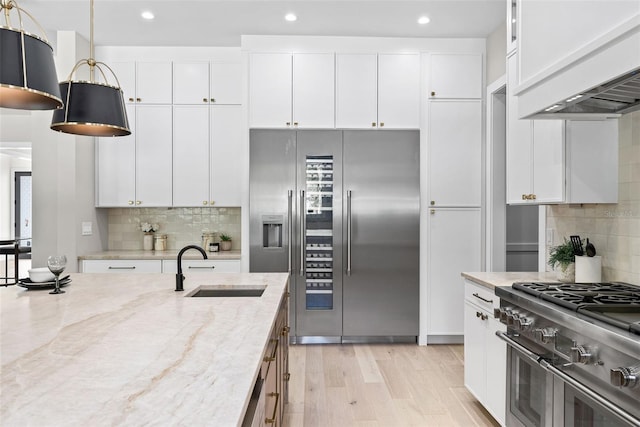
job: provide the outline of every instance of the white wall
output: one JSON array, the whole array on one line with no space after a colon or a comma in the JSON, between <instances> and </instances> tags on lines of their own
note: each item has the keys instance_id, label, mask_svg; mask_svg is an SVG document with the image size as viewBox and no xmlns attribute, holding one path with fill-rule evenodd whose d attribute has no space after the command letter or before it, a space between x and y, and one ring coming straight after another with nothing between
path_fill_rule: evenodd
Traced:
<instances>
[{"instance_id":1,"label":"white wall","mask_svg":"<svg viewBox=\"0 0 640 427\"><path fill-rule=\"evenodd\" d=\"M486 38L486 81L488 85L497 79L506 74L506 41L507 37L506 32L506 22L504 22L499 26Z\"/></svg>"}]
</instances>

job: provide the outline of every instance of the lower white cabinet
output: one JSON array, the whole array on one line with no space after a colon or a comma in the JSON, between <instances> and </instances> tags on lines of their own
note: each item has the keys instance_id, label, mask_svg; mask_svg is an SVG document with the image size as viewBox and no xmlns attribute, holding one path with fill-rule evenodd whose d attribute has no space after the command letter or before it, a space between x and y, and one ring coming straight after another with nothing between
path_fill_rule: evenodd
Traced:
<instances>
[{"instance_id":1,"label":"lower white cabinet","mask_svg":"<svg viewBox=\"0 0 640 427\"><path fill-rule=\"evenodd\" d=\"M495 335L496 331L506 331L506 327L493 318L493 308L499 307L499 299L488 289L465 279L464 318L464 382L466 387L501 425L505 425L506 403L506 344Z\"/></svg>"},{"instance_id":2,"label":"lower white cabinet","mask_svg":"<svg viewBox=\"0 0 640 427\"><path fill-rule=\"evenodd\" d=\"M427 343L439 343L460 342L464 332L463 309L461 302L464 297L463 289L460 285L460 273L464 271L481 271L481 208L437 208L429 210L428 223L427 300Z\"/></svg>"},{"instance_id":3,"label":"lower white cabinet","mask_svg":"<svg viewBox=\"0 0 640 427\"><path fill-rule=\"evenodd\" d=\"M241 269L240 260L213 260L209 259L205 260L191 259L182 259L182 269L183 273L208 273L212 272L221 273L240 273ZM162 260L162 273L177 273L177 261L173 259L171 260Z\"/></svg>"},{"instance_id":4,"label":"lower white cabinet","mask_svg":"<svg viewBox=\"0 0 640 427\"><path fill-rule=\"evenodd\" d=\"M162 273L162 260L82 260L82 272L85 273Z\"/></svg>"}]
</instances>

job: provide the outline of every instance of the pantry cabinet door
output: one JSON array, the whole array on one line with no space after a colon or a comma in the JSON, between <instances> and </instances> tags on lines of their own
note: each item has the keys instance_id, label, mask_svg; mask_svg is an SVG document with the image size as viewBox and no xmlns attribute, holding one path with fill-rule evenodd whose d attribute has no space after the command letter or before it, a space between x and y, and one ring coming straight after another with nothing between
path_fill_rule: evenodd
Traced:
<instances>
[{"instance_id":1,"label":"pantry cabinet door","mask_svg":"<svg viewBox=\"0 0 640 427\"><path fill-rule=\"evenodd\" d=\"M135 106L128 104L126 108L131 131L131 135L115 138L98 138L96 146L97 152L97 207L133 206L135 202L135 192L136 126Z\"/></svg>"},{"instance_id":2,"label":"pantry cabinet door","mask_svg":"<svg viewBox=\"0 0 640 427\"><path fill-rule=\"evenodd\" d=\"M205 62L175 62L173 65L173 100L174 104L194 104L198 105L209 104L209 64Z\"/></svg>"},{"instance_id":3,"label":"pantry cabinet door","mask_svg":"<svg viewBox=\"0 0 640 427\"><path fill-rule=\"evenodd\" d=\"M241 106L211 106L210 111L211 128L210 153L210 165L211 169L210 182L210 205L217 206L240 206L243 192L243 176L245 154L242 143Z\"/></svg>"},{"instance_id":4,"label":"pantry cabinet door","mask_svg":"<svg viewBox=\"0 0 640 427\"><path fill-rule=\"evenodd\" d=\"M482 76L483 78L482 58L482 54L431 54L430 80L429 95L431 99L455 98L460 99L478 99L482 98Z\"/></svg>"},{"instance_id":5,"label":"pantry cabinet door","mask_svg":"<svg viewBox=\"0 0 640 427\"><path fill-rule=\"evenodd\" d=\"M241 63L210 63L210 96L211 102L217 105L242 104L242 78L243 72Z\"/></svg>"},{"instance_id":6,"label":"pantry cabinet door","mask_svg":"<svg viewBox=\"0 0 640 427\"><path fill-rule=\"evenodd\" d=\"M109 66L113 71L117 79L117 83L112 81L112 76L107 73L108 83L116 86L118 82L122 90L125 103L135 103L136 95L136 64L132 61L127 62L113 62L109 63ZM128 121L132 122L131 117Z\"/></svg>"},{"instance_id":7,"label":"pantry cabinet door","mask_svg":"<svg viewBox=\"0 0 640 427\"><path fill-rule=\"evenodd\" d=\"M136 110L137 119L136 128L136 205L146 207L172 206L172 106L165 106L137 105Z\"/></svg>"},{"instance_id":8,"label":"pantry cabinet door","mask_svg":"<svg viewBox=\"0 0 640 427\"><path fill-rule=\"evenodd\" d=\"M250 107L249 126L253 128L282 128L291 127L292 123L292 55L287 53L255 53L250 55L250 85L249 89L250 95Z\"/></svg>"},{"instance_id":9,"label":"pantry cabinet door","mask_svg":"<svg viewBox=\"0 0 640 427\"><path fill-rule=\"evenodd\" d=\"M378 124L379 128L408 129L418 129L420 125L420 58L418 54L378 54Z\"/></svg>"},{"instance_id":10,"label":"pantry cabinet door","mask_svg":"<svg viewBox=\"0 0 640 427\"><path fill-rule=\"evenodd\" d=\"M168 61L163 62L138 62L136 66L137 70L136 74L136 98L138 103L151 104L172 104L172 63Z\"/></svg>"},{"instance_id":11,"label":"pantry cabinet door","mask_svg":"<svg viewBox=\"0 0 640 427\"><path fill-rule=\"evenodd\" d=\"M293 123L299 128L333 128L335 124L335 116L334 112L335 104L335 74L334 53L329 54L294 54L293 59Z\"/></svg>"},{"instance_id":12,"label":"pantry cabinet door","mask_svg":"<svg viewBox=\"0 0 640 427\"><path fill-rule=\"evenodd\" d=\"M174 106L173 111L173 206L187 207L192 206L208 206L209 201L209 106Z\"/></svg>"},{"instance_id":13,"label":"pantry cabinet door","mask_svg":"<svg viewBox=\"0 0 640 427\"><path fill-rule=\"evenodd\" d=\"M377 54L336 54L336 128L359 128L364 129L377 127Z\"/></svg>"},{"instance_id":14,"label":"pantry cabinet door","mask_svg":"<svg viewBox=\"0 0 640 427\"><path fill-rule=\"evenodd\" d=\"M558 202L564 202L565 176L565 147L564 130L565 126L563 120L533 120L533 193L536 197L535 202L541 203Z\"/></svg>"}]
</instances>

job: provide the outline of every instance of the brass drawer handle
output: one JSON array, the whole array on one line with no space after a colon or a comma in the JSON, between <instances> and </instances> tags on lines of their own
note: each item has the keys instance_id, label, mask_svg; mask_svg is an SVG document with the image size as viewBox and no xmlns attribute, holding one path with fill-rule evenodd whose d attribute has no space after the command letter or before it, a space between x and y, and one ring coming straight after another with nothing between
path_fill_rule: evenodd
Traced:
<instances>
[{"instance_id":1,"label":"brass drawer handle","mask_svg":"<svg viewBox=\"0 0 640 427\"><path fill-rule=\"evenodd\" d=\"M208 99L207 98L203 98L203 102L206 102L204 103L208 102Z\"/></svg>"},{"instance_id":2,"label":"brass drawer handle","mask_svg":"<svg viewBox=\"0 0 640 427\"><path fill-rule=\"evenodd\" d=\"M290 381L291 375L290 373L285 373L284 376L284 381Z\"/></svg>"},{"instance_id":3,"label":"brass drawer handle","mask_svg":"<svg viewBox=\"0 0 640 427\"><path fill-rule=\"evenodd\" d=\"M290 332L290 328L289 326L285 326L282 331L282 335L285 336Z\"/></svg>"},{"instance_id":4,"label":"brass drawer handle","mask_svg":"<svg viewBox=\"0 0 640 427\"><path fill-rule=\"evenodd\" d=\"M271 418L266 418L265 421L266 424L273 424L276 422L276 418L278 406L278 403L280 395L281 394L274 392L268 394L269 397L275 397L276 401L274 407L273 414Z\"/></svg>"},{"instance_id":5,"label":"brass drawer handle","mask_svg":"<svg viewBox=\"0 0 640 427\"><path fill-rule=\"evenodd\" d=\"M374 127L376 127L377 123L376 125L376 122L372 122L371 126Z\"/></svg>"}]
</instances>

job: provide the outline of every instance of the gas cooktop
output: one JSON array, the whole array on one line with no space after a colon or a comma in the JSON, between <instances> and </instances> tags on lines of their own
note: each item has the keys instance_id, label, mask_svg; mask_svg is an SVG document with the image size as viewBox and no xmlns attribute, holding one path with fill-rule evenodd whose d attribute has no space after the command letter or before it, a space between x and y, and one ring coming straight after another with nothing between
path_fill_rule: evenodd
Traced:
<instances>
[{"instance_id":1,"label":"gas cooktop","mask_svg":"<svg viewBox=\"0 0 640 427\"><path fill-rule=\"evenodd\" d=\"M579 313L589 318L593 318L611 325L640 335L640 286L633 285L621 282L599 283L569 283L519 282L513 284L512 288L553 304Z\"/></svg>"}]
</instances>

